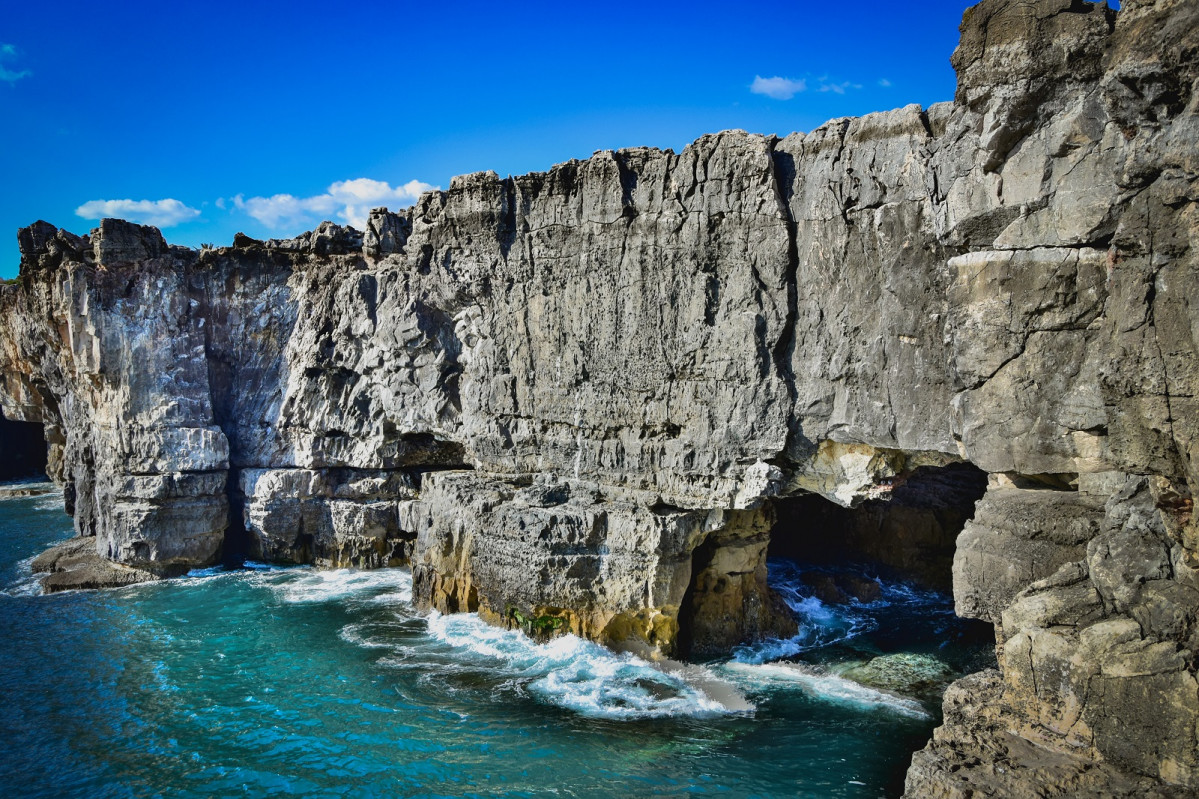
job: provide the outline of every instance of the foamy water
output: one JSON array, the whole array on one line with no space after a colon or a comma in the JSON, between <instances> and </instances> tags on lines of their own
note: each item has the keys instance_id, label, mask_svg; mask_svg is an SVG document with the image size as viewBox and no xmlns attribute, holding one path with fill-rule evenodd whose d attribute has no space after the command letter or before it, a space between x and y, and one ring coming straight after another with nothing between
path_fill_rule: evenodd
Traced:
<instances>
[{"instance_id":1,"label":"foamy water","mask_svg":"<svg viewBox=\"0 0 1199 799\"><path fill-rule=\"evenodd\" d=\"M830 672L822 667L783 661L755 664L732 661L720 667L722 673L756 688L791 689L802 690L821 700L866 708L876 708L919 719L933 718L931 714L919 701L890 692L869 687Z\"/></svg>"},{"instance_id":2,"label":"foamy water","mask_svg":"<svg viewBox=\"0 0 1199 799\"><path fill-rule=\"evenodd\" d=\"M432 660L449 672L485 671L503 680L503 691L516 698L527 697L592 718L625 720L688 716L697 718L754 712L756 705L747 695L773 691L801 690L815 700L927 719L933 715L916 699L857 683L823 666L785 660L868 634L879 625L869 613L898 604L945 603L944 597L905 586L884 584L881 600L832 607L809 595L792 566L779 566L775 586L801 621L799 634L787 640L769 640L738 648L731 662L705 665L650 662L629 653L618 653L573 635L560 635L547 642L537 642L522 632L494 627L472 613L445 615L433 612L422 618L412 605L412 575L405 569L355 570L277 569L255 563L255 572L228 572L220 568L193 572L193 578L243 579L268 588L278 601L289 604L337 603L349 606L369 604L390 608L394 618L391 624L347 624L338 631L341 639L356 646L384 652L380 663L393 669L425 669ZM422 629L424 636L394 636L396 630Z\"/></svg>"},{"instance_id":3,"label":"foamy water","mask_svg":"<svg viewBox=\"0 0 1199 799\"><path fill-rule=\"evenodd\" d=\"M421 618L412 605L412 576L406 569L358 570L261 569L253 574L214 569L192 571L192 579L238 579L268 588L278 601L288 604L372 605L390 608L395 620L390 624L347 624L339 630L339 638L357 646L387 652L381 663L396 668L426 667L430 661L448 660L440 667L457 671L481 670L505 679L505 690L516 696L522 695L590 717L613 719L644 719L674 716L705 716L748 712L754 709L735 686L704 668L674 668L672 673L631 654L621 654L573 635L560 635L547 642L536 642L521 631L501 629L485 622L475 613L444 615L434 611ZM413 621L423 624L424 636L398 638L389 634L398 629L412 629Z\"/></svg>"},{"instance_id":4,"label":"foamy water","mask_svg":"<svg viewBox=\"0 0 1199 799\"><path fill-rule=\"evenodd\" d=\"M744 711L752 708L742 698L726 706L680 674L670 674L631 654L619 654L573 635L558 636L546 643L537 643L520 631L503 630L487 624L475 614L444 615L433 613L428 619L429 635L473 658L479 666L493 669L523 683L523 688L539 699L587 716L614 719L653 718L668 716L704 716Z\"/></svg>"}]
</instances>

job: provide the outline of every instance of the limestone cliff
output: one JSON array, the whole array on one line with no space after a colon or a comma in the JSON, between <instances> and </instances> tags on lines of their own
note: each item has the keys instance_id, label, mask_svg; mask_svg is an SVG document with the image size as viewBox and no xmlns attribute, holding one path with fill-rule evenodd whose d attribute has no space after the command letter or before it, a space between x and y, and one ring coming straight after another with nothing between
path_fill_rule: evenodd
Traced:
<instances>
[{"instance_id":1,"label":"limestone cliff","mask_svg":"<svg viewBox=\"0 0 1199 799\"><path fill-rule=\"evenodd\" d=\"M615 645L687 655L786 630L765 583L764 557L780 497L808 493L847 507L884 498L919 469L964 460L990 473L989 489L960 538L952 575L959 612L996 624L1000 671L970 677L946 696L946 722L908 772L911 796L1126 794L1184 795L1199 789L1199 532L1190 514L1199 476L1197 271L1199 7L1188 0L1127 0L1119 13L1074 0L987 0L966 12L953 62L960 80L954 102L839 120L783 139L734 131L703 137L678 153L647 149L605 152L528 176L466 175L401 213L374 212L365 232L326 224L300 238L194 251L166 244L157 230L108 219L84 238L40 222L21 231L20 283L0 288L0 405L7 419L44 423L52 477L61 481L78 529L105 558L164 576L235 553L278 561L368 565L412 563L418 602L447 611L470 610L538 634L569 629Z\"/></svg>"}]
</instances>

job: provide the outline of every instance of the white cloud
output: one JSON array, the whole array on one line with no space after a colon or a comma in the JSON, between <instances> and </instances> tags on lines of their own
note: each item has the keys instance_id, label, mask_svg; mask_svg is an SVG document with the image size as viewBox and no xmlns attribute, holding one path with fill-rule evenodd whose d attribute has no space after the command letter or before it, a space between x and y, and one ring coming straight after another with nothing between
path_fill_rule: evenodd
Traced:
<instances>
[{"instance_id":1,"label":"white cloud","mask_svg":"<svg viewBox=\"0 0 1199 799\"><path fill-rule=\"evenodd\" d=\"M86 219L97 219L110 217L121 218L138 223L152 225L162 228L171 227L198 217L201 212L177 200L169 198L155 201L147 200L93 200L85 203L76 209L76 215Z\"/></svg>"},{"instance_id":2,"label":"white cloud","mask_svg":"<svg viewBox=\"0 0 1199 799\"><path fill-rule=\"evenodd\" d=\"M780 100L789 100L796 94L802 92L807 88L805 79L795 80L778 76L767 78L756 76L750 87L751 93L759 94Z\"/></svg>"},{"instance_id":3,"label":"white cloud","mask_svg":"<svg viewBox=\"0 0 1199 799\"><path fill-rule=\"evenodd\" d=\"M860 85L846 81L844 82L832 84L826 83L822 83L818 90L821 92L832 92L843 96L848 88L861 89Z\"/></svg>"},{"instance_id":4,"label":"white cloud","mask_svg":"<svg viewBox=\"0 0 1199 799\"><path fill-rule=\"evenodd\" d=\"M884 88L891 87L892 84L891 81L885 78L881 78L878 82L879 86Z\"/></svg>"},{"instance_id":5,"label":"white cloud","mask_svg":"<svg viewBox=\"0 0 1199 799\"><path fill-rule=\"evenodd\" d=\"M365 228L370 209L383 206L406 206L415 201L422 192L434 189L432 185L415 180L393 188L389 183L365 178L334 182L323 194L307 197L298 197L288 194L278 194L268 197L245 197L239 194L230 200L234 208L247 214L270 229L329 219L334 216L360 230Z\"/></svg>"},{"instance_id":6,"label":"white cloud","mask_svg":"<svg viewBox=\"0 0 1199 799\"><path fill-rule=\"evenodd\" d=\"M829 82L828 76L822 76L814 80L816 85L809 87L808 79L795 79L780 77L764 78L760 76L756 76L750 87L752 93L764 95L779 100L789 100L797 94L810 89L817 92L826 93L831 92L842 96L850 89L862 89L861 85L850 81L836 82ZM880 85L890 86L889 81L880 81Z\"/></svg>"},{"instance_id":7,"label":"white cloud","mask_svg":"<svg viewBox=\"0 0 1199 799\"><path fill-rule=\"evenodd\" d=\"M11 84L22 78L26 77L32 74L30 70L11 71L0 64L0 80ZM15 46L8 44L0 44L0 61L15 59L18 54Z\"/></svg>"}]
</instances>

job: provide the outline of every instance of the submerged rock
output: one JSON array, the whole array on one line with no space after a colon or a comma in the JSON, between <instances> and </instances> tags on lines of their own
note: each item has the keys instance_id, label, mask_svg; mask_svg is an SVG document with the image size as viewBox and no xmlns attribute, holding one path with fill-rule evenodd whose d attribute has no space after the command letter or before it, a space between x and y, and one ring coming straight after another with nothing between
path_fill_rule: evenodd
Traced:
<instances>
[{"instance_id":1,"label":"submerged rock","mask_svg":"<svg viewBox=\"0 0 1199 799\"><path fill-rule=\"evenodd\" d=\"M907 696L924 698L940 696L946 686L955 678L956 674L950 666L932 655L913 653L894 653L876 657L864 662L837 665L835 671L842 676L865 685Z\"/></svg>"},{"instance_id":2,"label":"submerged rock","mask_svg":"<svg viewBox=\"0 0 1199 799\"><path fill-rule=\"evenodd\" d=\"M844 604L854 601L869 603L877 600L881 597L882 589L877 581L853 574L833 574L809 570L802 575L802 582L812 590L812 595L823 602L833 604Z\"/></svg>"},{"instance_id":3,"label":"submerged rock","mask_svg":"<svg viewBox=\"0 0 1199 799\"><path fill-rule=\"evenodd\" d=\"M0 485L0 499L7 499L40 496L53 493L56 489L51 485L24 485L6 486Z\"/></svg>"}]
</instances>

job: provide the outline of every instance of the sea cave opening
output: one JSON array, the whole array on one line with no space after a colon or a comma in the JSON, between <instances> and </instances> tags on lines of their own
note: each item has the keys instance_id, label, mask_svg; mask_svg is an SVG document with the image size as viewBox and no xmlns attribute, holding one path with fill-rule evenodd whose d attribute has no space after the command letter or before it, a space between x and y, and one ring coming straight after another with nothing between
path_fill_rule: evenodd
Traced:
<instances>
[{"instance_id":1,"label":"sea cave opening","mask_svg":"<svg viewBox=\"0 0 1199 799\"><path fill-rule=\"evenodd\" d=\"M768 557L831 568L854 565L872 570L880 577L903 580L925 589L948 593L952 591L952 563L958 534L973 516L975 503L985 494L987 474L970 463L952 463L941 467L923 466L894 481L886 498L868 499L849 509L813 493L782 498L775 501L776 520L771 533Z\"/></svg>"},{"instance_id":2,"label":"sea cave opening","mask_svg":"<svg viewBox=\"0 0 1199 799\"><path fill-rule=\"evenodd\" d=\"M0 442L3 442L4 457L0 459L0 480L19 480L27 478L44 478L47 472L48 458L48 449L45 434L45 426L40 423L8 420L0 410Z\"/></svg>"},{"instance_id":3,"label":"sea cave opening","mask_svg":"<svg viewBox=\"0 0 1199 799\"><path fill-rule=\"evenodd\" d=\"M786 604L798 624L798 633L792 638L756 647L754 658L768 658L854 683L885 695L916 702L934 719L940 720L940 699L949 682L995 664L993 626L955 615L951 570L956 541L987 487L987 474L967 462L920 468L894 481L888 498L868 499L849 509L813 494L781 498L774 501L774 518L767 551L768 584L775 598Z\"/></svg>"},{"instance_id":4,"label":"sea cave opening","mask_svg":"<svg viewBox=\"0 0 1199 799\"><path fill-rule=\"evenodd\" d=\"M775 733L802 739L820 729L820 740L872 741L871 759L887 794L900 795L912 753L925 745L941 720L944 692L952 681L996 665L992 625L956 616L952 591L952 568L957 539L989 485L987 474L969 463L919 467L894 479L884 496L846 508L816 494L774 498L760 508L735 511L691 553L690 583L680 608L677 656L730 681L756 709L756 723L769 727L776 719L801 725Z\"/></svg>"}]
</instances>

